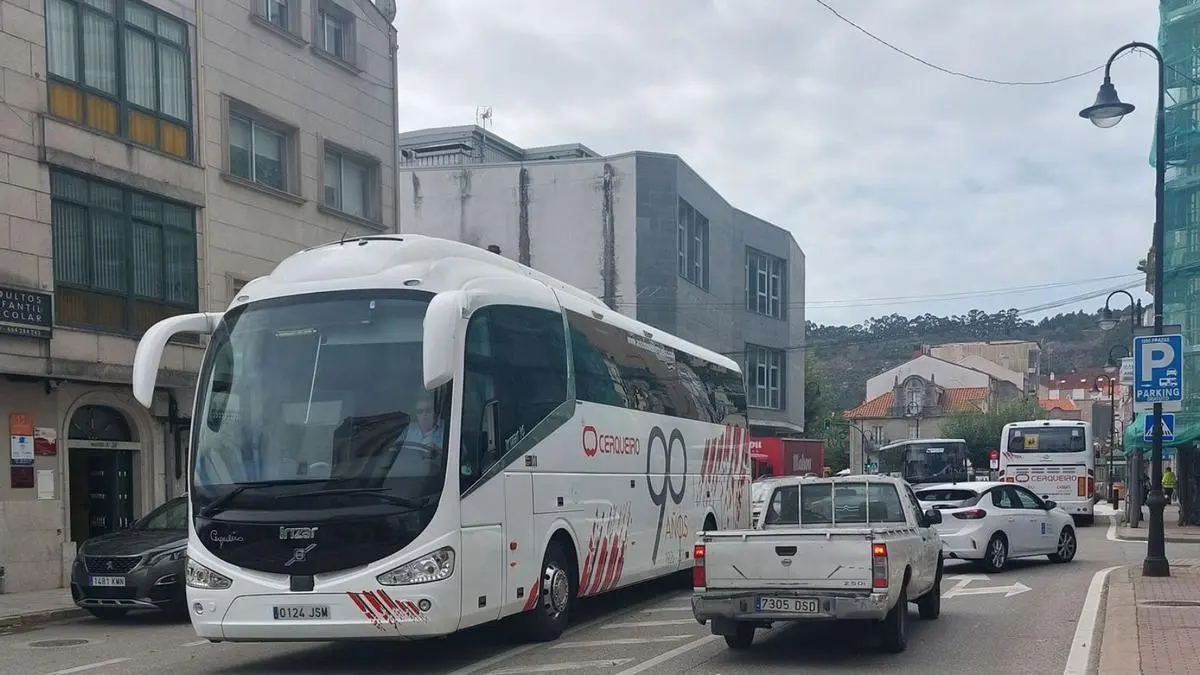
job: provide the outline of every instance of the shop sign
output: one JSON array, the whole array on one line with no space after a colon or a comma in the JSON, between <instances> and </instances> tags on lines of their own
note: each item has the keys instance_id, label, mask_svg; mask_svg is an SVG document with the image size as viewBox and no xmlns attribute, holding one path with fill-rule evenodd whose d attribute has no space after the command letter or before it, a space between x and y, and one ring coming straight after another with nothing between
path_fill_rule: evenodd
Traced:
<instances>
[{"instance_id":1,"label":"shop sign","mask_svg":"<svg viewBox=\"0 0 1200 675\"><path fill-rule=\"evenodd\" d=\"M53 320L53 298L52 294L11 287L0 286L0 335L4 335L42 339L52 338Z\"/></svg>"}]
</instances>

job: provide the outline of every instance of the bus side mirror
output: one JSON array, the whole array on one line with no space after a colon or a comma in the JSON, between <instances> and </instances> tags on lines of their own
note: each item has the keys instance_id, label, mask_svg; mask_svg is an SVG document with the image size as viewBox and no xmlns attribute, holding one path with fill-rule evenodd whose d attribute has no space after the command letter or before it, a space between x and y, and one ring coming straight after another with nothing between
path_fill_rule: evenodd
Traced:
<instances>
[{"instance_id":1,"label":"bus side mirror","mask_svg":"<svg viewBox=\"0 0 1200 675\"><path fill-rule=\"evenodd\" d=\"M423 325L423 376L425 388L430 391L453 379L457 363L457 356L461 352L458 331L466 306L464 293L460 291L445 291L434 296L427 309Z\"/></svg>"},{"instance_id":2,"label":"bus side mirror","mask_svg":"<svg viewBox=\"0 0 1200 675\"><path fill-rule=\"evenodd\" d=\"M159 368L163 352L168 341L179 333L198 333L208 335L214 331L224 313L217 312L202 312L171 317L155 323L139 340L133 364L132 385L135 398L146 408L151 407Z\"/></svg>"}]
</instances>

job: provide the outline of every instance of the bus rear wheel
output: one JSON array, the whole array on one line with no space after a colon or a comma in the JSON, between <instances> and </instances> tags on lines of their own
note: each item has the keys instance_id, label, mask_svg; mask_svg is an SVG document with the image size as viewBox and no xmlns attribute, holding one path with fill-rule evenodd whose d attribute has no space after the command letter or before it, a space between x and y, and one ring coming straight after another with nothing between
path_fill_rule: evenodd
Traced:
<instances>
[{"instance_id":1,"label":"bus rear wheel","mask_svg":"<svg viewBox=\"0 0 1200 675\"><path fill-rule=\"evenodd\" d=\"M538 601L531 611L521 615L520 633L525 640L533 642L547 642L555 640L562 635L568 625L569 615L575 600L575 585L572 581L567 557L558 541L551 541L547 548L542 566Z\"/></svg>"}]
</instances>

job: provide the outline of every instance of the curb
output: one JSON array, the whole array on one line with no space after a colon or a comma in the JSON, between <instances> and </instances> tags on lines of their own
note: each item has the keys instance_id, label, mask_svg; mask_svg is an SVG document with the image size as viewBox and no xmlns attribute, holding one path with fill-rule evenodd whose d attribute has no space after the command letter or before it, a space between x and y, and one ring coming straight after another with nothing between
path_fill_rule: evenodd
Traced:
<instances>
[{"instance_id":1,"label":"curb","mask_svg":"<svg viewBox=\"0 0 1200 675\"><path fill-rule=\"evenodd\" d=\"M1119 532L1119 529L1114 533L1118 540L1129 542L1146 542L1148 537L1144 528L1136 528L1140 530L1132 534ZM1185 544L1200 544L1200 531L1196 537L1181 537L1168 535L1164 537L1164 543ZM1106 526L1110 526L1115 522L1118 528L1121 528L1124 521L1120 514L1116 515L1097 515L1096 518L1098 525L1102 520Z\"/></svg>"},{"instance_id":2,"label":"curb","mask_svg":"<svg viewBox=\"0 0 1200 675\"><path fill-rule=\"evenodd\" d=\"M50 610L38 611L20 615L0 617L0 632L16 632L58 621L82 617L87 614L85 609L75 607Z\"/></svg>"}]
</instances>

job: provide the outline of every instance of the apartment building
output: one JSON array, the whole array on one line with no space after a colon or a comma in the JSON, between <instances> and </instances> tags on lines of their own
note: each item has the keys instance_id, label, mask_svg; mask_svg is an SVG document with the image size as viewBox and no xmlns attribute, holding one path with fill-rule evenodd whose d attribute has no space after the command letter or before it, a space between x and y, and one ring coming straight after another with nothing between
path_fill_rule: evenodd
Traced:
<instances>
[{"instance_id":1,"label":"apartment building","mask_svg":"<svg viewBox=\"0 0 1200 675\"><path fill-rule=\"evenodd\" d=\"M0 479L0 560L8 592L62 587L79 541L126 526L168 497L184 492L192 391L202 355L200 342L182 340L168 347L155 405L148 412L133 401L129 384L137 337L156 321L175 314L223 307L242 285L296 250L342 236L395 230L396 91L394 2L351 0L0 0L0 419L9 425L9 476Z\"/></svg>"},{"instance_id":2,"label":"apartment building","mask_svg":"<svg viewBox=\"0 0 1200 675\"><path fill-rule=\"evenodd\" d=\"M407 132L400 137L399 213L402 231L445 237L489 248L595 294L616 310L739 361L744 368L752 432L757 436L798 436L804 431L804 253L790 232L733 206L678 155L639 151L604 156L579 143L523 148L482 127L472 125Z\"/></svg>"}]
</instances>

